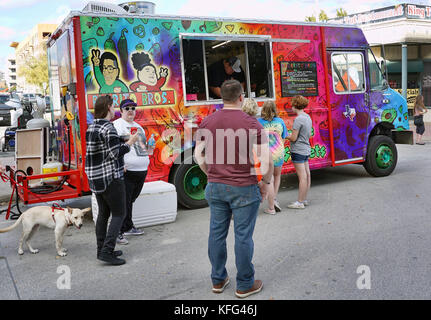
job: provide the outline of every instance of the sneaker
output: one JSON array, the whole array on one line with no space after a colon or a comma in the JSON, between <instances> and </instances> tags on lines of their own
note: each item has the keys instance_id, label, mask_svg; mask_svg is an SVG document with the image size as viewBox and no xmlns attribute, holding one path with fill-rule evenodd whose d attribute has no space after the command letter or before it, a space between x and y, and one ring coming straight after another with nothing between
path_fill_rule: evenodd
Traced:
<instances>
[{"instance_id":1,"label":"sneaker","mask_svg":"<svg viewBox=\"0 0 431 320\"><path fill-rule=\"evenodd\" d=\"M143 235L144 233L144 231L142 231L134 227L133 227L128 231L123 233L124 236L134 236Z\"/></svg>"},{"instance_id":2,"label":"sneaker","mask_svg":"<svg viewBox=\"0 0 431 320\"><path fill-rule=\"evenodd\" d=\"M112 253L101 252L98 256L97 259L98 259L112 265L121 265L126 263L126 261L117 257Z\"/></svg>"},{"instance_id":3,"label":"sneaker","mask_svg":"<svg viewBox=\"0 0 431 320\"><path fill-rule=\"evenodd\" d=\"M114 252L113 250L113 255L116 257L118 257L122 255L124 253L120 250L115 250ZM97 257L99 257L100 253L98 250Z\"/></svg>"},{"instance_id":4,"label":"sneaker","mask_svg":"<svg viewBox=\"0 0 431 320\"><path fill-rule=\"evenodd\" d=\"M253 294L257 293L261 291L263 287L263 282L260 280L255 280L255 281L252 287L248 290L244 291L236 290L235 295L239 298L245 298Z\"/></svg>"},{"instance_id":5,"label":"sneaker","mask_svg":"<svg viewBox=\"0 0 431 320\"><path fill-rule=\"evenodd\" d=\"M274 202L274 207L276 212L281 212L282 210L280 205L278 201L276 199Z\"/></svg>"},{"instance_id":6,"label":"sneaker","mask_svg":"<svg viewBox=\"0 0 431 320\"><path fill-rule=\"evenodd\" d=\"M268 208L267 207L264 211L264 213L272 215L275 215L276 214L276 210L274 209L272 210Z\"/></svg>"},{"instance_id":7,"label":"sneaker","mask_svg":"<svg viewBox=\"0 0 431 320\"><path fill-rule=\"evenodd\" d=\"M123 237L125 236L123 234L119 234L116 241L117 244L126 245L129 243L127 239Z\"/></svg>"},{"instance_id":8,"label":"sneaker","mask_svg":"<svg viewBox=\"0 0 431 320\"><path fill-rule=\"evenodd\" d=\"M297 201L294 202L288 205L288 208L295 209L304 209L305 207L304 203Z\"/></svg>"},{"instance_id":9,"label":"sneaker","mask_svg":"<svg viewBox=\"0 0 431 320\"><path fill-rule=\"evenodd\" d=\"M308 206L309 204L310 203L306 200L305 200L301 202L305 205L303 206Z\"/></svg>"},{"instance_id":10,"label":"sneaker","mask_svg":"<svg viewBox=\"0 0 431 320\"><path fill-rule=\"evenodd\" d=\"M213 293L222 293L226 287L227 287L230 282L229 278L228 276L225 280L218 284L215 285L214 284L212 289Z\"/></svg>"}]
</instances>

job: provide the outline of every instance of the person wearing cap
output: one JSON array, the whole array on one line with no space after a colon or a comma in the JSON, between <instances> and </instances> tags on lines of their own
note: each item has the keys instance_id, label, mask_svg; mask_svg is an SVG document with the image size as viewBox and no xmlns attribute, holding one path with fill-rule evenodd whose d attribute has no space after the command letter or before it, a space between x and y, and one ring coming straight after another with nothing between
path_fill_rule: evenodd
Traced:
<instances>
[{"instance_id":1,"label":"person wearing cap","mask_svg":"<svg viewBox=\"0 0 431 320\"><path fill-rule=\"evenodd\" d=\"M117 244L127 244L128 240L123 236L137 236L145 233L135 227L132 220L132 212L133 204L141 192L147 174L147 170L149 163L149 158L146 147L146 138L144 129L138 123L134 121L136 114L136 109L137 105L132 99L125 99L120 104L121 118L117 119L113 123L119 135L125 140L136 130L140 138L131 146L131 151L124 156L125 168L124 176L126 193L126 212L120 232L117 238Z\"/></svg>"},{"instance_id":2,"label":"person wearing cap","mask_svg":"<svg viewBox=\"0 0 431 320\"><path fill-rule=\"evenodd\" d=\"M239 81L245 90L245 75L242 69L240 59L235 56L226 59L221 60L209 66L208 71L208 83L210 91L210 97L217 99L221 99L221 85L227 80L235 79Z\"/></svg>"}]
</instances>

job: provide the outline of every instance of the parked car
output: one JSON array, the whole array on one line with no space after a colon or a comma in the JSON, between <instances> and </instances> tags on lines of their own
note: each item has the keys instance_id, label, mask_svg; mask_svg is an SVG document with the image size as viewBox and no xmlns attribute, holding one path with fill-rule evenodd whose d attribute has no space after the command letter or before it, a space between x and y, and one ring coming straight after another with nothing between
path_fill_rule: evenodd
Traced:
<instances>
[{"instance_id":1,"label":"parked car","mask_svg":"<svg viewBox=\"0 0 431 320\"><path fill-rule=\"evenodd\" d=\"M36 95L32 93L25 93L24 95L23 93L22 100L24 101L28 101L32 103L36 103Z\"/></svg>"},{"instance_id":2,"label":"parked car","mask_svg":"<svg viewBox=\"0 0 431 320\"><path fill-rule=\"evenodd\" d=\"M10 110L15 110L15 108L13 106L7 105L3 103L0 103L0 126L11 126L11 117Z\"/></svg>"},{"instance_id":3,"label":"parked car","mask_svg":"<svg viewBox=\"0 0 431 320\"><path fill-rule=\"evenodd\" d=\"M10 94L8 93L0 93L0 104L3 104L10 100Z\"/></svg>"}]
</instances>

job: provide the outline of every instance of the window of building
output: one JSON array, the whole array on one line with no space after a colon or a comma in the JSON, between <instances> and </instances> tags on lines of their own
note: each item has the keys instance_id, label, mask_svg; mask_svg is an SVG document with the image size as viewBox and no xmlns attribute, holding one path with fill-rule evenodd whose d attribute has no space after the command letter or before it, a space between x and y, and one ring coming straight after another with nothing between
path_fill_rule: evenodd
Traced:
<instances>
[{"instance_id":1,"label":"window of building","mask_svg":"<svg viewBox=\"0 0 431 320\"><path fill-rule=\"evenodd\" d=\"M342 53L333 53L331 58L332 64L333 82L333 86L334 92L338 94L361 93L365 92L364 65L364 61L362 53Z\"/></svg>"},{"instance_id":2,"label":"window of building","mask_svg":"<svg viewBox=\"0 0 431 320\"><path fill-rule=\"evenodd\" d=\"M264 40L268 37L245 38L225 37L207 37L200 35L192 35L188 36L182 36L181 42L184 89L186 105L216 103L221 100L220 93L221 84L226 80L232 78L241 82L244 88L245 96L254 98L258 100L274 99L274 89L271 44Z\"/></svg>"}]
</instances>

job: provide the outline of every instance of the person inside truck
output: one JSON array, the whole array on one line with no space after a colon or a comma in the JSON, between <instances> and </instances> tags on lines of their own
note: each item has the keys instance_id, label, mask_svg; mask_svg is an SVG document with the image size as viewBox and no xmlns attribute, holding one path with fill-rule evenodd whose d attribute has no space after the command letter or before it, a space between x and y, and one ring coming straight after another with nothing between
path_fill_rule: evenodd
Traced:
<instances>
[{"instance_id":1,"label":"person inside truck","mask_svg":"<svg viewBox=\"0 0 431 320\"><path fill-rule=\"evenodd\" d=\"M92 57L93 69L94 75L99 86L100 87L99 92L101 94L120 93L124 92L125 93L129 92L128 88L119 78L120 71L117 57L113 53L109 52L104 52L100 57L100 50L96 49L92 49Z\"/></svg>"},{"instance_id":2,"label":"person inside truck","mask_svg":"<svg viewBox=\"0 0 431 320\"><path fill-rule=\"evenodd\" d=\"M240 59L234 56L227 59L223 59L214 63L208 67L208 83L210 91L210 97L216 99L221 99L221 93L220 89L222 84L227 80L233 79L238 80L241 84L245 91L245 75L242 69Z\"/></svg>"}]
</instances>

